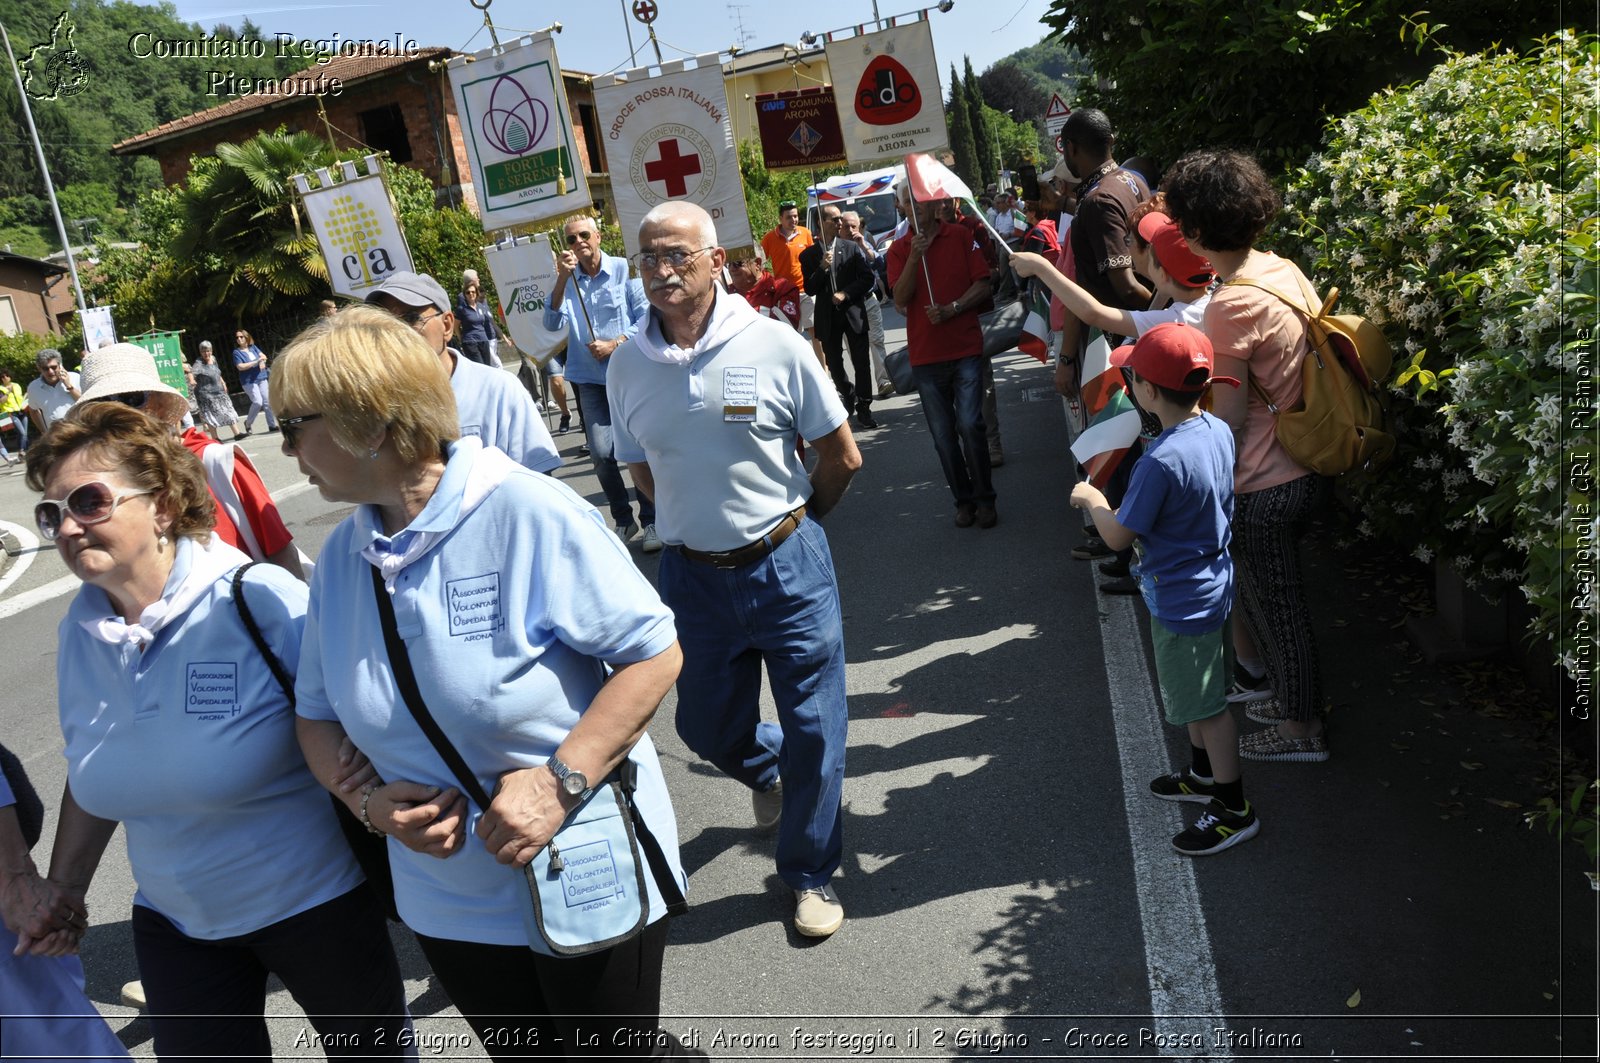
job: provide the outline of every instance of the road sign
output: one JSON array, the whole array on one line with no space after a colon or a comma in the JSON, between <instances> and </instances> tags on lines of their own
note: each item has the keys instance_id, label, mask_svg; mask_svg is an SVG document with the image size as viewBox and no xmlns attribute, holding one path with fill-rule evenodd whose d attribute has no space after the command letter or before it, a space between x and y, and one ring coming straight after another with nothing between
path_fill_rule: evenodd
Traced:
<instances>
[{"instance_id":1,"label":"road sign","mask_svg":"<svg viewBox=\"0 0 1600 1063\"><path fill-rule=\"evenodd\" d=\"M635 0L632 6L632 11L636 20L647 25L654 22L658 13L658 5L652 0Z\"/></svg>"},{"instance_id":2,"label":"road sign","mask_svg":"<svg viewBox=\"0 0 1600 1063\"><path fill-rule=\"evenodd\" d=\"M1048 134L1054 136L1059 134L1071 112L1069 107L1063 101L1058 94L1053 94L1045 116L1046 129Z\"/></svg>"}]
</instances>

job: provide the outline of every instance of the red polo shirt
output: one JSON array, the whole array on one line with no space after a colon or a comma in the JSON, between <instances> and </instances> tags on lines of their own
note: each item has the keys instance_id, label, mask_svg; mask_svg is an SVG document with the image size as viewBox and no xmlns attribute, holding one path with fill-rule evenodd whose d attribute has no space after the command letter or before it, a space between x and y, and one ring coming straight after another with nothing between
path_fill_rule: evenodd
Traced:
<instances>
[{"instance_id":1,"label":"red polo shirt","mask_svg":"<svg viewBox=\"0 0 1600 1063\"><path fill-rule=\"evenodd\" d=\"M912 365L932 364L982 354L983 342L977 307L966 307L954 318L935 324L928 319L925 308L933 303L952 304L977 281L989 278L990 268L982 252L964 226L942 222L921 263L916 265L917 283L905 312L907 323L909 360ZM911 239L909 235L892 243L888 253L888 280L892 290L905 268L911 252ZM932 278L934 298L929 299L928 274ZM927 265L928 275L923 273L923 263Z\"/></svg>"}]
</instances>

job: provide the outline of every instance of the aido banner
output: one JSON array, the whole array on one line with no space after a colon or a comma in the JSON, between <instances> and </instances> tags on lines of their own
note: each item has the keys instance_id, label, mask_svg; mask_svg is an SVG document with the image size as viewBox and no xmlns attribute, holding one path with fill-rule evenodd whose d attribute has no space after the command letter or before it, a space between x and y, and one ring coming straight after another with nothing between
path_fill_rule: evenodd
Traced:
<instances>
[{"instance_id":1,"label":"aido banner","mask_svg":"<svg viewBox=\"0 0 1600 1063\"><path fill-rule=\"evenodd\" d=\"M567 98L551 34L543 32L522 38L508 46L450 60L448 70L464 145L469 159L480 217L486 232L551 218L586 208L591 203L585 176L579 165Z\"/></svg>"},{"instance_id":2,"label":"aido banner","mask_svg":"<svg viewBox=\"0 0 1600 1063\"><path fill-rule=\"evenodd\" d=\"M394 272L413 270L411 255L375 156L367 156L367 176L357 176L353 161L341 165L343 180L336 183L327 168L317 170L320 187L313 191L305 174L294 177L307 216L320 244L333 292L359 301Z\"/></svg>"},{"instance_id":3,"label":"aido banner","mask_svg":"<svg viewBox=\"0 0 1600 1063\"><path fill-rule=\"evenodd\" d=\"M637 254L637 228L647 212L662 201L687 199L710 212L720 245L730 248L753 246L743 189L730 123L719 55L696 56L693 70L680 61L664 64L661 75L636 80L629 77L646 71L632 71L595 84L595 106L610 165L615 205L628 255Z\"/></svg>"},{"instance_id":4,"label":"aido banner","mask_svg":"<svg viewBox=\"0 0 1600 1063\"><path fill-rule=\"evenodd\" d=\"M911 152L935 152L949 147L938 68L929 22L925 20L837 40L829 38L826 50L846 152L849 162L883 166Z\"/></svg>"},{"instance_id":5,"label":"aido banner","mask_svg":"<svg viewBox=\"0 0 1600 1063\"><path fill-rule=\"evenodd\" d=\"M483 248L504 315L506 328L521 355L534 360L542 367L566 338L566 328L552 332L544 328L543 315L554 288L556 277L555 261L546 235L541 234L530 237L519 238L516 242Z\"/></svg>"}]
</instances>

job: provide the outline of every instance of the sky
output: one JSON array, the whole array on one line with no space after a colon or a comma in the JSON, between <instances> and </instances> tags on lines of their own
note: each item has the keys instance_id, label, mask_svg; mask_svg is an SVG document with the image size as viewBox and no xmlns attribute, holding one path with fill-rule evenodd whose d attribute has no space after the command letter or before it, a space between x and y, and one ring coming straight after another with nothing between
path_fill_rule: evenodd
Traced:
<instances>
[{"instance_id":1,"label":"sky","mask_svg":"<svg viewBox=\"0 0 1600 1063\"><path fill-rule=\"evenodd\" d=\"M473 52L491 44L482 13L467 0L389 0L383 3L285 3L272 0L174 0L178 16L209 31L220 21L236 29L247 17L268 36L282 32L300 38L392 39L397 32L423 46L445 46ZM872 21L873 0L804 0L796 5L774 0L655 0L658 10L655 27L665 60L728 48L739 40L741 20L747 49L797 41L806 30L817 34ZM564 27L555 41L562 67L598 74L654 61L645 29L630 13L635 0L592 0L563 4L487 0L490 15L503 41L559 20ZM960 71L964 54L979 74L998 59L1037 42L1046 32L1039 19L1050 8L1050 0L957 0L949 13L930 12L936 52L944 79L952 62ZM924 0L878 0L879 13L885 18L917 10ZM630 63L629 32L639 60Z\"/></svg>"}]
</instances>

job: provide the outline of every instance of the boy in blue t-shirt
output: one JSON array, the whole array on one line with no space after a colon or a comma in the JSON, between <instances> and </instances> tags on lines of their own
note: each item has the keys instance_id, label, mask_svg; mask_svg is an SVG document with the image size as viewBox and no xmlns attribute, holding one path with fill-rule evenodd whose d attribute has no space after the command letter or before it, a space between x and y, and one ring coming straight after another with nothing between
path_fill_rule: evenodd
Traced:
<instances>
[{"instance_id":1,"label":"boy in blue t-shirt","mask_svg":"<svg viewBox=\"0 0 1600 1063\"><path fill-rule=\"evenodd\" d=\"M1238 386L1234 378L1212 377L1213 349L1204 334L1191 325L1170 321L1143 332L1136 344L1113 353L1112 362L1132 370L1132 397L1160 421L1163 431L1136 462L1120 508L1112 512L1103 493L1087 482L1075 485L1071 504L1088 510L1102 539L1115 550L1140 540L1139 586L1149 608L1157 674L1168 723L1187 727L1192 747L1192 767L1153 780L1151 794L1163 800L1207 803L1196 823L1173 838L1173 848L1189 856L1213 855L1256 835L1260 822L1243 793L1239 767L1237 728L1226 699L1232 666L1228 623L1233 597L1233 568L1228 550L1233 502L1234 439L1228 425L1197 408L1207 388L1216 381Z\"/></svg>"}]
</instances>

